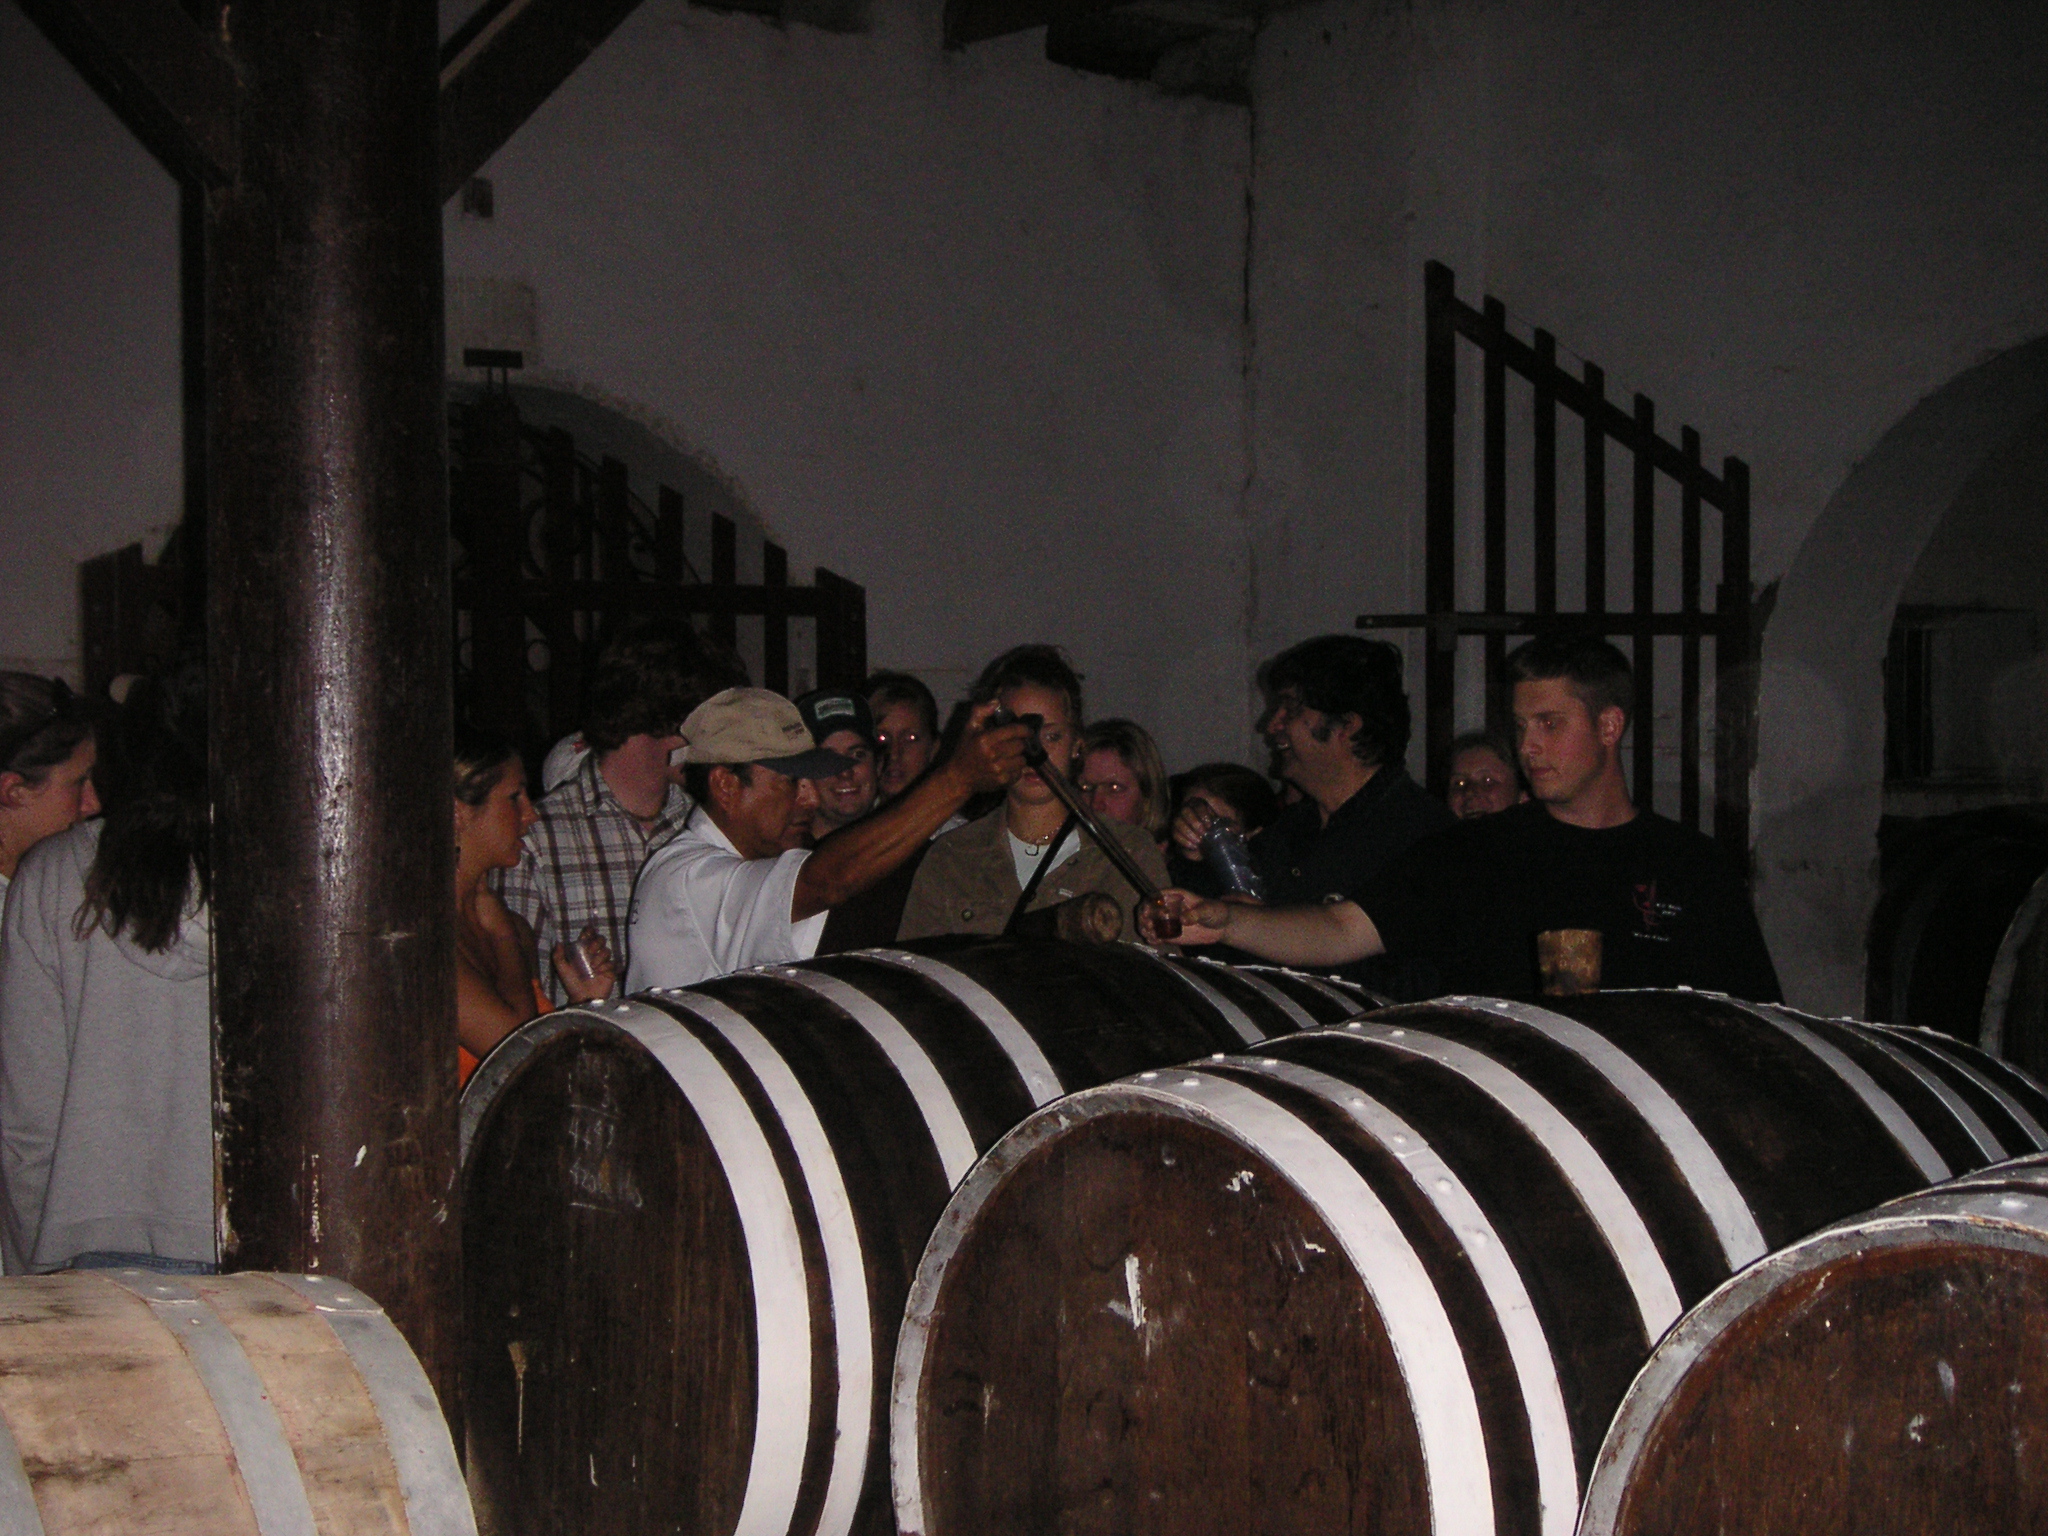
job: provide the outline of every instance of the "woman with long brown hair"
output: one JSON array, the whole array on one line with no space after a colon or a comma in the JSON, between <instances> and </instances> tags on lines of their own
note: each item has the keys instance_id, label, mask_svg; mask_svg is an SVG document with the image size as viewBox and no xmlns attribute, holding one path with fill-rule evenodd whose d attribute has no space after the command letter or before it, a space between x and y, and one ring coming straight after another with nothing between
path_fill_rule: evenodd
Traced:
<instances>
[{"instance_id":1,"label":"woman with long brown hair","mask_svg":"<svg viewBox=\"0 0 2048 1536\"><path fill-rule=\"evenodd\" d=\"M524 766L514 746L502 736L466 728L458 730L454 755L454 798L458 1056L460 1078L464 1083L480 1059L511 1031L551 1007L534 974L535 939L528 923L510 911L485 882L489 872L519 863L522 836L537 818L527 794ZM608 944L589 929L579 940L556 945L553 966L573 1003L596 1001L610 994L616 980Z\"/></svg>"}]
</instances>

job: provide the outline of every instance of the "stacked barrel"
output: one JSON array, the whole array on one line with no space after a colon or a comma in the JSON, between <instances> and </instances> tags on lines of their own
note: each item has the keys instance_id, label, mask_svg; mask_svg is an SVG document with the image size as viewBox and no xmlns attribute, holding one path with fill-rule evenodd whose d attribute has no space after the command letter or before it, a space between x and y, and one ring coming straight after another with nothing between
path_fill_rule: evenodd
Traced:
<instances>
[{"instance_id":1,"label":"stacked barrel","mask_svg":"<svg viewBox=\"0 0 2048 1536\"><path fill-rule=\"evenodd\" d=\"M1086 947L1022 941L934 941L749 972L700 986L546 1016L513 1036L480 1066L464 1098L466 1406L470 1482L485 1529L520 1532L838 1533L892 1528L885 1449L889 1366L912 1274L950 1193L997 1138L1037 1109L1079 1089L1358 1015L1376 1001L1360 989L1277 971L1163 960L1137 946Z\"/></svg>"},{"instance_id":2,"label":"stacked barrel","mask_svg":"<svg viewBox=\"0 0 2048 1536\"><path fill-rule=\"evenodd\" d=\"M1635 1375L1666 1330L1738 1272L1834 1221L2048 1143L2048 1097L2021 1074L1953 1039L1683 993L1608 993L1538 1008L1471 998L1407 1007L1077 1093L1024 1122L975 1167L942 1218L912 1288L895 1370L892 1453L899 1527L935 1536L973 1531L1572 1532L1602 1441Z\"/></svg>"}]
</instances>

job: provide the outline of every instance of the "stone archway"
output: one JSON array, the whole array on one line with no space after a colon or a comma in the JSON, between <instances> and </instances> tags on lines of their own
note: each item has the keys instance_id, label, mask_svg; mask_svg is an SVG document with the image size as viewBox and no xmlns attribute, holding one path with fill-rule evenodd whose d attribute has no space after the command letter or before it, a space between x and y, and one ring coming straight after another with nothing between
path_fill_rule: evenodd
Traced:
<instances>
[{"instance_id":1,"label":"stone archway","mask_svg":"<svg viewBox=\"0 0 2048 1536\"><path fill-rule=\"evenodd\" d=\"M1876 895L1876 834L1883 804L1884 738L1883 660L1896 606L1919 556L1972 472L2048 411L2048 336L1976 365L1918 403L1850 473L1817 520L1785 577L1764 639L1757 780L1757 907L1791 1002L1835 1015L1856 1013L1863 1002L1866 928Z\"/></svg>"}]
</instances>

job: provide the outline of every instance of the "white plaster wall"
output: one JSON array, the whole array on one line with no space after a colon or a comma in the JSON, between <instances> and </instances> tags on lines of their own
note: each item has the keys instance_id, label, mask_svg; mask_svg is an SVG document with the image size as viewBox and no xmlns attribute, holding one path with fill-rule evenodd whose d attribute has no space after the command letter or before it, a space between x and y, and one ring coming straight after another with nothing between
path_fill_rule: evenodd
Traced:
<instances>
[{"instance_id":1,"label":"white plaster wall","mask_svg":"<svg viewBox=\"0 0 2048 1536\"><path fill-rule=\"evenodd\" d=\"M496 192L493 220L448 216L450 290L482 279L530 287L537 363L524 377L607 400L715 468L791 554L796 574L821 563L867 585L871 658L923 673L946 695L1001 647L1030 638L1063 641L1087 674L1092 712L1130 714L1155 728L1172 760L1246 751L1241 336L1247 114L1049 66L1038 34L946 54L933 5L878 4L873 34L846 37L648 0L484 169Z\"/></svg>"},{"instance_id":2,"label":"white plaster wall","mask_svg":"<svg viewBox=\"0 0 2048 1536\"><path fill-rule=\"evenodd\" d=\"M1316 5L1271 19L1260 38L1255 81L1256 476L1251 493L1256 652L1367 610L1421 605L1421 266L1432 256L1455 267L1463 295L1498 294L1518 325L1542 325L1607 369L1610 395L1648 392L1666 424L1696 424L1711 462L1733 452L1752 465L1758 583L1782 576L1848 472L1918 400L1982 360L2048 330L2048 118L2048 10L2003 0L1948 6L1827 0L1791 8L1750 0L1703 4L1389 2ZM1881 719L1870 727L1868 689L1801 707L1767 679L1760 769L1759 906L1791 996L1838 1012L1861 1006L1860 939L1875 829L1829 822L1824 846L1773 847L1774 829L1797 829L1807 806L1881 773ZM1788 579L1780 609L1812 607L1800 645L1862 645L1825 622L1841 557ZM1765 635L1766 666L1807 667L1773 629Z\"/></svg>"},{"instance_id":3,"label":"white plaster wall","mask_svg":"<svg viewBox=\"0 0 2048 1536\"><path fill-rule=\"evenodd\" d=\"M153 557L181 513L182 481L176 186L12 4L0 6L0 525L6 536L5 576L0 578L0 667L59 673L78 681L77 561L140 539Z\"/></svg>"}]
</instances>

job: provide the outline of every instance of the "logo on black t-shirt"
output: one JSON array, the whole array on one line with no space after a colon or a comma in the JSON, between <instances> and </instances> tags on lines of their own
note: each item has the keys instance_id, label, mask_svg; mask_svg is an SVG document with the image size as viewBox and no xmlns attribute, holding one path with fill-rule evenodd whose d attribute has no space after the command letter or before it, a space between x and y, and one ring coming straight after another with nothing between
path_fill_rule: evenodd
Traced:
<instances>
[{"instance_id":1,"label":"logo on black t-shirt","mask_svg":"<svg viewBox=\"0 0 2048 1536\"><path fill-rule=\"evenodd\" d=\"M1642 931L1654 932L1683 915L1683 908L1674 903L1658 901L1657 881L1651 881L1633 885L1633 903L1641 921Z\"/></svg>"}]
</instances>

